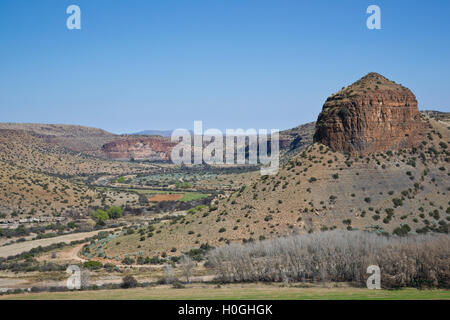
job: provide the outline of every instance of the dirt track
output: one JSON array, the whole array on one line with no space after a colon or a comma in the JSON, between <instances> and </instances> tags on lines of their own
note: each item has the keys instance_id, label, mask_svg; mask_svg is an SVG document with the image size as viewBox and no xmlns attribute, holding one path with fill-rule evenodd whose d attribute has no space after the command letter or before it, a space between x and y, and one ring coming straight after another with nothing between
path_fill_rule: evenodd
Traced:
<instances>
[{"instance_id":1,"label":"dirt track","mask_svg":"<svg viewBox=\"0 0 450 320\"><path fill-rule=\"evenodd\" d=\"M95 235L101 231L110 231L115 229L104 229L90 232L78 233L60 236L52 238L28 241L0 247L0 257L6 257L16 255L30 250L39 246L45 247L55 243L66 242L64 243L69 243L76 240L81 240Z\"/></svg>"}]
</instances>

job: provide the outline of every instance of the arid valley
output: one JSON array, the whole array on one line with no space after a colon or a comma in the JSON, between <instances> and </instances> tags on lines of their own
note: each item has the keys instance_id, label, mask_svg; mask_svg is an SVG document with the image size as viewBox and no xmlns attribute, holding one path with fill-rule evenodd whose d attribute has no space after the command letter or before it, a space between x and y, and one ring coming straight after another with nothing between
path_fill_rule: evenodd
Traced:
<instances>
[{"instance_id":1,"label":"arid valley","mask_svg":"<svg viewBox=\"0 0 450 320\"><path fill-rule=\"evenodd\" d=\"M376 73L369 74L331 95L326 101L317 121L280 132L280 167L276 175L261 175L258 165L235 164L231 165L177 165L169 161L174 143L166 136L129 134L117 135L100 129L73 125L10 123L0 123L0 286L4 297L41 298L50 296L76 298L66 287L68 266L75 265L86 271L81 282L88 298L107 291L110 299L126 288L138 288L135 298L155 297L152 292L164 292L165 298L178 297L177 288L190 287L192 296L201 298L202 285L224 299L233 296L233 285L244 293L258 290L242 283L258 284L270 291L286 292L284 297L298 297L295 290L315 292L321 297L321 290L350 290L363 290L366 284L366 268L373 264L380 265L382 288L434 288L433 297L448 299L450 280L449 258L450 188L449 171L450 113L435 111L419 111L415 95L408 89ZM255 293L254 297L264 297L265 293Z\"/></svg>"}]
</instances>

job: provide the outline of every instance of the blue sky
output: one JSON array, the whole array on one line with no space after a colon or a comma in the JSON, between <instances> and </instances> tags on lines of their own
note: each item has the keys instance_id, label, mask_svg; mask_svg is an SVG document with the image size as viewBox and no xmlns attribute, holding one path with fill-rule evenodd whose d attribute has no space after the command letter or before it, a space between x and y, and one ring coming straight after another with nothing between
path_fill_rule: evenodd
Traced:
<instances>
[{"instance_id":1,"label":"blue sky","mask_svg":"<svg viewBox=\"0 0 450 320\"><path fill-rule=\"evenodd\" d=\"M0 0L0 121L77 124L98 127L117 133L134 132L146 129L192 128L194 120L204 120L204 128L273 128L284 129L315 120L328 96L373 70L408 87L416 94L421 109L432 108L450 112L450 1L377 1L221 0L70 0L41 0L37 1ZM72 4L80 5L82 15L82 30L66 29L66 8ZM367 30L366 25L366 9L371 3L381 7L381 30Z\"/></svg>"}]
</instances>

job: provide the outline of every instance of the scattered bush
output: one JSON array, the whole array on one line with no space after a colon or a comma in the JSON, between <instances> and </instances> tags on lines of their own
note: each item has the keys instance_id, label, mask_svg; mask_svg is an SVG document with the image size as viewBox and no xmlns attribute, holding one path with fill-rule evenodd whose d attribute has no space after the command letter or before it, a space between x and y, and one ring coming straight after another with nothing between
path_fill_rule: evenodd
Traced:
<instances>
[{"instance_id":1,"label":"scattered bush","mask_svg":"<svg viewBox=\"0 0 450 320\"><path fill-rule=\"evenodd\" d=\"M406 236L411 229L408 224L405 224L400 227L395 228L393 232L393 234L400 236Z\"/></svg>"},{"instance_id":2,"label":"scattered bush","mask_svg":"<svg viewBox=\"0 0 450 320\"><path fill-rule=\"evenodd\" d=\"M134 288L138 286L138 282L132 275L128 275L124 277L123 277L121 285L122 288Z\"/></svg>"},{"instance_id":3,"label":"scattered bush","mask_svg":"<svg viewBox=\"0 0 450 320\"><path fill-rule=\"evenodd\" d=\"M125 257L122 261L123 264L130 265L135 263L135 259L130 257Z\"/></svg>"},{"instance_id":4,"label":"scattered bush","mask_svg":"<svg viewBox=\"0 0 450 320\"><path fill-rule=\"evenodd\" d=\"M84 262L83 266L88 269L91 270L97 270L102 268L103 266L103 265L101 262L97 261L90 260L92 261L88 261Z\"/></svg>"}]
</instances>

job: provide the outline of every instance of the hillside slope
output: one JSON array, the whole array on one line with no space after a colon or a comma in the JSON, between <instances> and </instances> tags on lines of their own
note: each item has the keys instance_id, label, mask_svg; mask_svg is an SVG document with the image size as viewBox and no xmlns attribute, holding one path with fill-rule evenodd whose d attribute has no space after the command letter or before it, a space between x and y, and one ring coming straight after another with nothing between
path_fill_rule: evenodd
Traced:
<instances>
[{"instance_id":1,"label":"hillside slope","mask_svg":"<svg viewBox=\"0 0 450 320\"><path fill-rule=\"evenodd\" d=\"M99 155L101 148L104 144L114 140L117 136L101 129L89 127L73 125L53 124L18 123L0 123L0 129L4 129L24 131L43 139L48 143L55 144L77 152L82 152L93 155Z\"/></svg>"},{"instance_id":2,"label":"hillside slope","mask_svg":"<svg viewBox=\"0 0 450 320\"><path fill-rule=\"evenodd\" d=\"M121 199L118 197L118 193L110 191L101 191L54 176L48 175L12 165L4 161L0 161L0 214L2 218L30 218L41 216L46 216L50 217L68 214L80 214L85 215L89 213L88 208L94 206L109 206L113 204L123 205L127 201L137 201L137 196L133 194L123 194Z\"/></svg>"},{"instance_id":3,"label":"hillside slope","mask_svg":"<svg viewBox=\"0 0 450 320\"><path fill-rule=\"evenodd\" d=\"M48 141L47 139L40 136L36 136L26 131L16 130L0 129L0 160L7 162L13 165L26 168L33 171L60 175L65 176L97 174L101 173L112 174L122 174L130 172L140 173L152 169L152 165L119 162L111 161L91 156L81 152L77 152Z\"/></svg>"},{"instance_id":4,"label":"hillside slope","mask_svg":"<svg viewBox=\"0 0 450 320\"><path fill-rule=\"evenodd\" d=\"M156 225L156 231L143 231L144 238L139 233L121 237L117 244L110 243L104 248L108 256L121 256L128 254L160 255L164 252L171 254L171 249L176 248L175 254L206 243L217 246L230 242L248 241L293 233L317 232L334 229L358 229L389 233L403 234L409 232L423 233L431 231L448 233L448 225L450 217L449 188L449 124L422 116L429 127L427 136L418 148L376 153L366 157L348 157L318 143L312 144L282 167L276 176L262 176L255 174L241 190L224 199L217 200L208 208L200 209L180 219Z\"/></svg>"}]
</instances>

